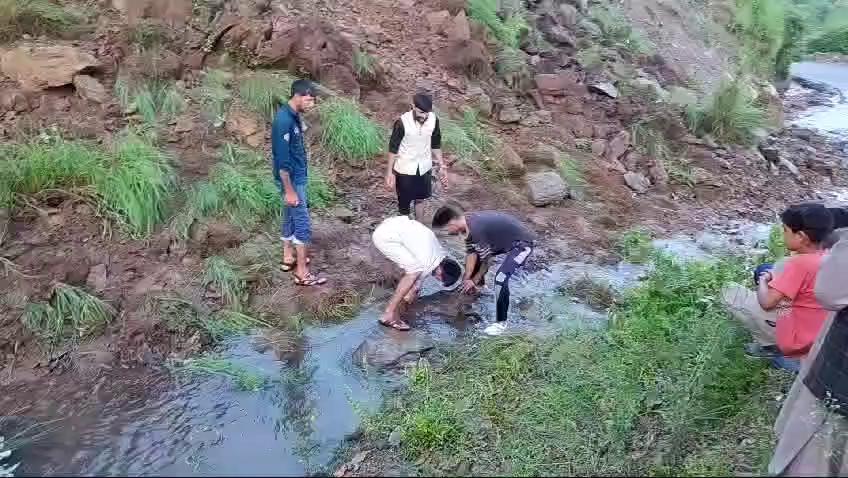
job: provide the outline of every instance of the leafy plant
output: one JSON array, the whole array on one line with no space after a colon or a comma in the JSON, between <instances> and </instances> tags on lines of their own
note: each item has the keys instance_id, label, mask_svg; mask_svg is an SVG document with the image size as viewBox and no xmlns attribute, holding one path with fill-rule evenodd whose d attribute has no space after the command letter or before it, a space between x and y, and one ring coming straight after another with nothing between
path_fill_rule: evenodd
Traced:
<instances>
[{"instance_id":1,"label":"leafy plant","mask_svg":"<svg viewBox=\"0 0 848 478\"><path fill-rule=\"evenodd\" d=\"M653 48L649 41L641 36L637 31L632 28L632 24L620 8L610 5L598 6L591 8L590 15L595 24L598 26L601 34L600 39L603 46L617 48L635 54L648 54Z\"/></svg>"},{"instance_id":2,"label":"leafy plant","mask_svg":"<svg viewBox=\"0 0 848 478\"><path fill-rule=\"evenodd\" d=\"M818 52L827 53L835 53L848 54L848 26L845 26L825 31L809 40L807 44L807 51L814 53Z\"/></svg>"},{"instance_id":3,"label":"leafy plant","mask_svg":"<svg viewBox=\"0 0 848 478\"><path fill-rule=\"evenodd\" d=\"M246 78L241 80L239 88L239 97L249 108L269 121L272 121L278 107L290 98L291 86L296 78L284 73L275 73L257 72Z\"/></svg>"},{"instance_id":4,"label":"leafy plant","mask_svg":"<svg viewBox=\"0 0 848 478\"><path fill-rule=\"evenodd\" d=\"M584 165L576 159L562 152L558 152L557 157L557 163L560 175L568 185L571 191L572 196L581 200L585 196L588 183L585 177Z\"/></svg>"},{"instance_id":5,"label":"leafy plant","mask_svg":"<svg viewBox=\"0 0 848 478\"><path fill-rule=\"evenodd\" d=\"M246 298L247 293L246 286L246 278L243 272L238 268L228 262L224 257L217 256L207 258L204 265L203 281L203 286L212 286L221 296L223 304L231 307L236 311L240 310L243 302Z\"/></svg>"},{"instance_id":6,"label":"leafy plant","mask_svg":"<svg viewBox=\"0 0 848 478\"><path fill-rule=\"evenodd\" d=\"M22 318L23 324L32 332L42 340L51 345L57 345L68 339L78 339L88 337L102 330L112 319L115 311L99 299L78 288L66 284L58 283L53 288L49 302L33 303L28 305Z\"/></svg>"},{"instance_id":7,"label":"leafy plant","mask_svg":"<svg viewBox=\"0 0 848 478\"><path fill-rule=\"evenodd\" d=\"M338 158L354 164L361 164L379 154L384 150L385 136L383 129L362 113L356 103L346 99L334 98L321 103L318 109L322 125L321 144L329 153Z\"/></svg>"},{"instance_id":8,"label":"leafy plant","mask_svg":"<svg viewBox=\"0 0 848 478\"><path fill-rule=\"evenodd\" d=\"M626 232L620 236L617 245L617 250L622 259L630 263L639 264L647 262L651 257L654 251L650 234L644 230L634 229Z\"/></svg>"},{"instance_id":9,"label":"leafy plant","mask_svg":"<svg viewBox=\"0 0 848 478\"><path fill-rule=\"evenodd\" d=\"M767 114L761 107L757 105L751 91L740 79L722 83L706 105L688 107L687 114L691 129L701 134L709 134L719 141L734 144L750 144L755 138L755 132L767 123Z\"/></svg>"},{"instance_id":10,"label":"leafy plant","mask_svg":"<svg viewBox=\"0 0 848 478\"><path fill-rule=\"evenodd\" d=\"M0 0L0 41L10 41L15 40L26 34L37 36L45 34L59 34L71 32L78 29L87 19L83 11L77 6L75 11L49 0Z\"/></svg>"},{"instance_id":11,"label":"leafy plant","mask_svg":"<svg viewBox=\"0 0 848 478\"><path fill-rule=\"evenodd\" d=\"M183 97L175 88L173 84L165 80L153 79L146 80L138 84L133 84L123 78L119 78L115 85L115 91L121 105L126 112L137 112L148 126L156 127L162 121L168 122L184 110L185 104Z\"/></svg>"},{"instance_id":12,"label":"leafy plant","mask_svg":"<svg viewBox=\"0 0 848 478\"><path fill-rule=\"evenodd\" d=\"M134 44L141 50L155 50L168 41L168 32L164 24L158 22L146 20L142 20L135 23L130 30L130 42Z\"/></svg>"},{"instance_id":13,"label":"leafy plant","mask_svg":"<svg viewBox=\"0 0 848 478\"><path fill-rule=\"evenodd\" d=\"M504 47L518 48L523 37L529 29L523 8L513 12L508 12L504 19L500 16L498 11L499 4L498 0L468 0L466 8L468 15L471 19L485 26Z\"/></svg>"},{"instance_id":14,"label":"leafy plant","mask_svg":"<svg viewBox=\"0 0 848 478\"><path fill-rule=\"evenodd\" d=\"M786 246L783 231L783 227L781 223L776 223L771 227L767 243L767 248L768 252L763 261L773 263L789 255Z\"/></svg>"}]
</instances>

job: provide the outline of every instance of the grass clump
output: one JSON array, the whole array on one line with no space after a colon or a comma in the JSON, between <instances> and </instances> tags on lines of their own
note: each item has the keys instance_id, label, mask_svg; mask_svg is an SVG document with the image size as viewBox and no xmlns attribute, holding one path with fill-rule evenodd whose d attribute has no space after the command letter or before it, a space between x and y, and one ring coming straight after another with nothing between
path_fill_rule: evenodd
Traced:
<instances>
[{"instance_id":1,"label":"grass clump","mask_svg":"<svg viewBox=\"0 0 848 478\"><path fill-rule=\"evenodd\" d=\"M807 50L812 53L838 53L848 55L848 25L838 27L825 31L810 39L807 43Z\"/></svg>"},{"instance_id":2,"label":"grass clump","mask_svg":"<svg viewBox=\"0 0 848 478\"><path fill-rule=\"evenodd\" d=\"M174 173L169 158L144 138L126 131L108 151L83 141L70 141L57 137L35 140L28 143L7 146L0 153L5 159L0 167L0 204L7 207L15 205L19 195L30 195L59 190L89 197L132 236L138 237L150 234L166 215L166 206L174 185Z\"/></svg>"},{"instance_id":3,"label":"grass clump","mask_svg":"<svg viewBox=\"0 0 848 478\"><path fill-rule=\"evenodd\" d=\"M642 264L648 262L651 258L654 252L651 235L646 231L638 229L632 229L622 234L617 241L616 249L622 260L636 264Z\"/></svg>"},{"instance_id":4,"label":"grass clump","mask_svg":"<svg viewBox=\"0 0 848 478\"><path fill-rule=\"evenodd\" d=\"M634 54L649 54L653 49L650 42L633 29L631 23L622 10L614 5L592 7L590 11L590 17L599 28L601 44L606 47L616 48Z\"/></svg>"},{"instance_id":5,"label":"grass clump","mask_svg":"<svg viewBox=\"0 0 848 478\"><path fill-rule=\"evenodd\" d=\"M238 92L241 100L253 111L269 121L272 121L278 107L289 99L291 91L291 86L295 79L291 75L280 73L263 73L256 73L241 81Z\"/></svg>"},{"instance_id":6,"label":"grass clump","mask_svg":"<svg viewBox=\"0 0 848 478\"><path fill-rule=\"evenodd\" d=\"M354 53L353 60L354 70L358 79L365 81L372 81L376 79L377 73L377 60L371 55L361 49L357 49Z\"/></svg>"},{"instance_id":7,"label":"grass clump","mask_svg":"<svg viewBox=\"0 0 848 478\"><path fill-rule=\"evenodd\" d=\"M204 286L211 287L221 295L221 299L223 304L239 311L247 295L246 278L243 272L237 267L228 262L224 257L214 256L205 260L202 282Z\"/></svg>"},{"instance_id":8,"label":"grass clump","mask_svg":"<svg viewBox=\"0 0 848 478\"><path fill-rule=\"evenodd\" d=\"M690 128L700 134L711 134L717 141L733 144L751 144L755 139L755 132L767 124L767 114L765 110L756 104L756 99L750 89L741 80L737 79L732 81L726 81L721 84L708 103L700 106L693 106L687 109Z\"/></svg>"},{"instance_id":9,"label":"grass clump","mask_svg":"<svg viewBox=\"0 0 848 478\"><path fill-rule=\"evenodd\" d=\"M73 32L88 20L85 15L58 4L50 0L0 0L0 41L13 41L26 34L37 36L48 34L59 34Z\"/></svg>"},{"instance_id":10,"label":"grass clump","mask_svg":"<svg viewBox=\"0 0 848 478\"><path fill-rule=\"evenodd\" d=\"M203 106L205 114L215 127L219 127L224 124L232 97L229 87L232 75L227 72L220 70L209 70L204 77L201 86L198 91L198 101Z\"/></svg>"},{"instance_id":11,"label":"grass clump","mask_svg":"<svg viewBox=\"0 0 848 478\"><path fill-rule=\"evenodd\" d=\"M170 121L183 111L185 107L185 102L182 96L176 89L172 83L164 80L156 79L147 80L136 85L130 84L127 80L120 78L115 85L115 89L119 102L126 112L138 114L146 125L154 127L161 123Z\"/></svg>"},{"instance_id":12,"label":"grass clump","mask_svg":"<svg viewBox=\"0 0 848 478\"><path fill-rule=\"evenodd\" d=\"M48 302L32 303L28 305L22 317L23 325L40 339L51 345L58 345L68 340L76 340L92 336L101 331L112 319L114 315L113 309L96 297L79 288L65 284L59 283L53 287L50 298Z\"/></svg>"},{"instance_id":13,"label":"grass clump","mask_svg":"<svg viewBox=\"0 0 848 478\"><path fill-rule=\"evenodd\" d=\"M307 192L307 200L308 206L312 209L324 209L333 205L336 200L336 191L325 169L318 165L311 165L308 175Z\"/></svg>"},{"instance_id":14,"label":"grass clump","mask_svg":"<svg viewBox=\"0 0 848 478\"><path fill-rule=\"evenodd\" d=\"M196 375L208 375L221 376L233 381L234 384L241 390L254 392L259 391L263 388L267 381L266 377L262 375L261 371L237 364L231 360L223 359L212 356L204 356L196 358L184 360L176 364L174 370L180 373Z\"/></svg>"},{"instance_id":15,"label":"grass clump","mask_svg":"<svg viewBox=\"0 0 848 478\"><path fill-rule=\"evenodd\" d=\"M583 164L576 159L560 151L557 158L557 163L560 175L568 185L572 196L578 199L584 199L586 194L586 190L588 183L585 176L585 170Z\"/></svg>"},{"instance_id":16,"label":"grass clump","mask_svg":"<svg viewBox=\"0 0 848 478\"><path fill-rule=\"evenodd\" d=\"M366 436L379 440L398 428L402 433L401 448L408 460L421 464L421 474L452 474L473 463L476 475L640 475L664 473L678 476L720 448L722 454L742 461L759 459L739 452L750 444L740 438L756 437L758 447L770 447L771 411L760 402L751 407L751 400L760 398L764 365L743 358L743 335L718 301L721 286L745 273L731 263L685 264L660 257L646 281L615 307L615 322L608 332L577 331L546 339L519 337L488 339L449 354L439 371L413 370L408 392L366 422ZM749 467L764 472L764 463L730 463L732 471ZM754 434L738 421L764 425L763 432Z\"/></svg>"},{"instance_id":17,"label":"grass clump","mask_svg":"<svg viewBox=\"0 0 848 478\"><path fill-rule=\"evenodd\" d=\"M473 20L485 26L488 30L503 47L518 48L524 35L529 31L523 8L517 8L503 16L499 15L499 0L468 0L466 7L467 15Z\"/></svg>"},{"instance_id":18,"label":"grass clump","mask_svg":"<svg viewBox=\"0 0 848 478\"><path fill-rule=\"evenodd\" d=\"M498 52L495 59L496 70L501 77L514 89L519 89L521 85L529 80L530 72L526 60L526 54L519 49L510 47L503 47Z\"/></svg>"},{"instance_id":19,"label":"grass clump","mask_svg":"<svg viewBox=\"0 0 848 478\"><path fill-rule=\"evenodd\" d=\"M564 295L575 297L583 301L591 307L602 310L609 310L616 304L617 298L617 294L608 283L599 282L586 275L573 282L566 285L560 292Z\"/></svg>"},{"instance_id":20,"label":"grass clump","mask_svg":"<svg viewBox=\"0 0 848 478\"><path fill-rule=\"evenodd\" d=\"M353 164L361 164L384 151L385 135L382 128L362 113L356 103L347 99L334 98L320 104L318 110L321 119L322 129L321 144L332 155Z\"/></svg>"},{"instance_id":21,"label":"grass clump","mask_svg":"<svg viewBox=\"0 0 848 478\"><path fill-rule=\"evenodd\" d=\"M480 123L477 112L467 108L463 113L461 118L455 119L440 115L440 125L444 147L455 155L460 163L491 179L502 179L504 175L503 166L497 156L499 144L493 135Z\"/></svg>"},{"instance_id":22,"label":"grass clump","mask_svg":"<svg viewBox=\"0 0 848 478\"><path fill-rule=\"evenodd\" d=\"M231 309L222 309L213 313L203 312L191 302L177 297L157 297L152 299L149 308L150 314L160 317L169 330L180 335L187 335L196 331L203 331L214 344L229 337L247 333L254 329L270 327L272 325L262 320Z\"/></svg>"}]
</instances>

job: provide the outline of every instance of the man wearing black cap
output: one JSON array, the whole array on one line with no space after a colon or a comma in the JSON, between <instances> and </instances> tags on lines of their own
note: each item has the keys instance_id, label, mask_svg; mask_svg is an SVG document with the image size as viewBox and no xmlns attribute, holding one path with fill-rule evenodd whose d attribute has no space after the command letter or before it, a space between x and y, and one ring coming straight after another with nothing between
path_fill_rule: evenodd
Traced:
<instances>
[{"instance_id":1,"label":"man wearing black cap","mask_svg":"<svg viewBox=\"0 0 848 478\"><path fill-rule=\"evenodd\" d=\"M441 134L438 119L432 109L432 99L428 94L419 93L414 96L412 109L402 115L394 124L389 145L388 163L385 179L387 188L396 190L400 215L408 215L413 212L413 217L422 217L422 205L420 201L430 198L432 194L432 177L434 173L443 186L447 186L447 170L442 161L441 146ZM413 211L410 206L415 203Z\"/></svg>"}]
</instances>

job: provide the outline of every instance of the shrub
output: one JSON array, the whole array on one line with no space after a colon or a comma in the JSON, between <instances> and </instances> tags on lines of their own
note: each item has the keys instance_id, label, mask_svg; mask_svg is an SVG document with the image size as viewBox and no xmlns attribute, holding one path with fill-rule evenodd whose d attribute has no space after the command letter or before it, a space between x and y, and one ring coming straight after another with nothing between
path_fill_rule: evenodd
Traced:
<instances>
[{"instance_id":1,"label":"shrub","mask_svg":"<svg viewBox=\"0 0 848 478\"><path fill-rule=\"evenodd\" d=\"M807 50L812 53L833 53L848 54L848 25L841 27L826 31L809 40L807 44Z\"/></svg>"},{"instance_id":2,"label":"shrub","mask_svg":"<svg viewBox=\"0 0 848 478\"><path fill-rule=\"evenodd\" d=\"M335 157L354 164L360 164L374 157L382 152L386 141L384 132L382 128L362 113L356 103L346 99L334 98L321 103L318 110L321 119L322 129L321 143L324 149Z\"/></svg>"},{"instance_id":3,"label":"shrub","mask_svg":"<svg viewBox=\"0 0 848 478\"><path fill-rule=\"evenodd\" d=\"M485 26L504 47L518 48L523 37L529 29L525 18L523 9L513 12L508 13L505 19L498 15L498 0L469 0L466 7L467 13L470 18Z\"/></svg>"},{"instance_id":4,"label":"shrub","mask_svg":"<svg viewBox=\"0 0 848 478\"><path fill-rule=\"evenodd\" d=\"M111 308L99 299L79 288L59 283L54 286L48 303L32 303L28 305L22 317L23 324L34 334L42 340L51 345L57 345L67 340L74 340L89 337L102 330L112 320L114 313Z\"/></svg>"},{"instance_id":5,"label":"shrub","mask_svg":"<svg viewBox=\"0 0 848 478\"><path fill-rule=\"evenodd\" d=\"M775 72L778 53L784 43L784 36L786 24L786 7L783 0L737 0L734 18L736 25L736 31L742 37L743 47L749 54L746 58L746 62L755 72L772 76Z\"/></svg>"},{"instance_id":6,"label":"shrub","mask_svg":"<svg viewBox=\"0 0 848 478\"><path fill-rule=\"evenodd\" d=\"M85 15L59 5L50 0L0 0L0 41L10 41L15 40L26 34L37 36L45 34L58 34L70 32L76 29L87 20Z\"/></svg>"},{"instance_id":7,"label":"shrub","mask_svg":"<svg viewBox=\"0 0 848 478\"><path fill-rule=\"evenodd\" d=\"M612 6L597 6L590 9L590 15L594 23L598 25L601 34L600 38L602 46L617 48L635 54L648 54L652 49L650 42L633 29L631 23L620 8Z\"/></svg>"},{"instance_id":8,"label":"shrub","mask_svg":"<svg viewBox=\"0 0 848 478\"><path fill-rule=\"evenodd\" d=\"M767 114L764 109L758 106L749 88L742 81L738 80L723 82L706 105L689 107L687 111L690 127L694 131L700 134L710 134L718 141L734 144L746 144L754 142L756 130L763 127L767 122Z\"/></svg>"},{"instance_id":9,"label":"shrub","mask_svg":"<svg viewBox=\"0 0 848 478\"><path fill-rule=\"evenodd\" d=\"M278 107L290 98L291 86L295 78L285 73L274 73L258 72L241 81L239 89L239 97L249 108L269 121L273 120L274 115Z\"/></svg>"}]
</instances>

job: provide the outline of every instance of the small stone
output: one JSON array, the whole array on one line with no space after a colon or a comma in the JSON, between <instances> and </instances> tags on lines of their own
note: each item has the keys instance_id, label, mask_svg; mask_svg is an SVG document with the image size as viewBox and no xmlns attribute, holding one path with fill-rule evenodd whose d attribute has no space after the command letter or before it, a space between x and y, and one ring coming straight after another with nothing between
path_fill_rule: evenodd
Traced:
<instances>
[{"instance_id":1,"label":"small stone","mask_svg":"<svg viewBox=\"0 0 848 478\"><path fill-rule=\"evenodd\" d=\"M472 106L483 115L487 117L491 116L493 109L493 104L490 97L481 86L475 84L469 86L466 93L469 98L471 98Z\"/></svg>"},{"instance_id":2,"label":"small stone","mask_svg":"<svg viewBox=\"0 0 848 478\"><path fill-rule=\"evenodd\" d=\"M557 24L553 24L546 28L544 32L548 40L556 45L571 47L576 47L577 41L574 35L566 28Z\"/></svg>"},{"instance_id":3,"label":"small stone","mask_svg":"<svg viewBox=\"0 0 848 478\"><path fill-rule=\"evenodd\" d=\"M399 428L397 428L390 433L388 440L388 444L392 447L397 447L401 444L402 438L402 430Z\"/></svg>"},{"instance_id":4,"label":"small stone","mask_svg":"<svg viewBox=\"0 0 848 478\"><path fill-rule=\"evenodd\" d=\"M189 116L180 116L176 121L174 128L174 132L179 133L186 133L192 131L194 128L194 123L193 119Z\"/></svg>"},{"instance_id":5,"label":"small stone","mask_svg":"<svg viewBox=\"0 0 848 478\"><path fill-rule=\"evenodd\" d=\"M761 145L757 147L759 151L766 160L770 162L777 163L780 161L780 156L778 148L774 146L767 146Z\"/></svg>"},{"instance_id":6,"label":"small stone","mask_svg":"<svg viewBox=\"0 0 848 478\"><path fill-rule=\"evenodd\" d=\"M781 158L778 163L779 164L784 167L792 173L795 177L800 179L801 175L799 170L797 166L786 158Z\"/></svg>"},{"instance_id":7,"label":"small stone","mask_svg":"<svg viewBox=\"0 0 848 478\"><path fill-rule=\"evenodd\" d=\"M640 194L646 192L650 186L650 180L641 173L628 172L624 174L624 180L628 187Z\"/></svg>"},{"instance_id":8,"label":"small stone","mask_svg":"<svg viewBox=\"0 0 848 478\"><path fill-rule=\"evenodd\" d=\"M81 98L101 104L108 102L108 95L104 86L94 77L87 75L79 74L74 77L73 83L77 93Z\"/></svg>"},{"instance_id":9,"label":"small stone","mask_svg":"<svg viewBox=\"0 0 848 478\"><path fill-rule=\"evenodd\" d=\"M603 156L606 150L607 146L607 141L603 139L597 138L592 140L591 147L591 151L593 155L599 157Z\"/></svg>"},{"instance_id":10,"label":"small stone","mask_svg":"<svg viewBox=\"0 0 848 478\"><path fill-rule=\"evenodd\" d=\"M498 115L498 119L500 122L508 124L513 123L518 123L522 118L522 116L518 109L514 106L506 106L501 109Z\"/></svg>"},{"instance_id":11,"label":"small stone","mask_svg":"<svg viewBox=\"0 0 848 478\"><path fill-rule=\"evenodd\" d=\"M498 149L497 154L508 173L512 176L521 176L525 171L525 165L523 160L519 154L510 146L504 143Z\"/></svg>"},{"instance_id":12,"label":"small stone","mask_svg":"<svg viewBox=\"0 0 848 478\"><path fill-rule=\"evenodd\" d=\"M593 83L588 86L589 91L605 95L614 99L619 97L619 93L616 87L610 82L601 82L597 83Z\"/></svg>"},{"instance_id":13,"label":"small stone","mask_svg":"<svg viewBox=\"0 0 848 478\"><path fill-rule=\"evenodd\" d=\"M627 151L630 145L630 135L626 130L622 130L608 142L606 150L605 156L608 161L618 161Z\"/></svg>"}]
</instances>

